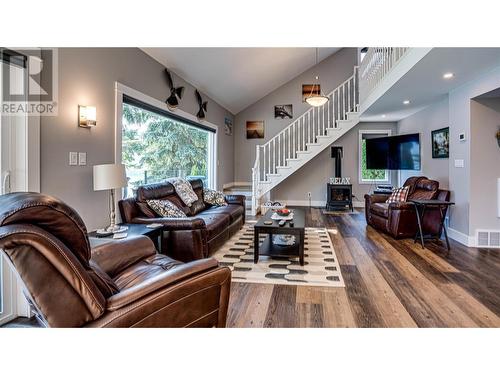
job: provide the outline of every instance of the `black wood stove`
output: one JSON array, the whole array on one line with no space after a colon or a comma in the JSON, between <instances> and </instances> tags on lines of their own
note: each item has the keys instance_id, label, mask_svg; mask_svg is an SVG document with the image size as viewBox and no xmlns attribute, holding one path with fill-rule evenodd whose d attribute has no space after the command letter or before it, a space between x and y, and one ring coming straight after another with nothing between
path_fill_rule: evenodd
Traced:
<instances>
[{"instance_id":1,"label":"black wood stove","mask_svg":"<svg viewBox=\"0 0 500 375\"><path fill-rule=\"evenodd\" d=\"M327 200L326 209L331 210L346 209L348 206L353 212L352 195L352 184L337 184L327 183ZM341 167L342 161L342 153L343 155L342 147L331 147L331 155L335 162L335 177L339 179L342 175Z\"/></svg>"}]
</instances>

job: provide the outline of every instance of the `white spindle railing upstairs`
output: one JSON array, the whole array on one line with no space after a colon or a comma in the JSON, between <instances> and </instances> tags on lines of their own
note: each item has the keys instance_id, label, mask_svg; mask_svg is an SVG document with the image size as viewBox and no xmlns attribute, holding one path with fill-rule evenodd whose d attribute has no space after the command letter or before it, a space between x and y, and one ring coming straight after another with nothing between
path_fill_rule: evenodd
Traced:
<instances>
[{"instance_id":1,"label":"white spindle railing upstairs","mask_svg":"<svg viewBox=\"0 0 500 375\"><path fill-rule=\"evenodd\" d=\"M360 103L363 103L370 94L384 78L387 74L401 59L411 48L405 47L370 47L367 52L359 68L359 81Z\"/></svg>"},{"instance_id":2,"label":"white spindle railing upstairs","mask_svg":"<svg viewBox=\"0 0 500 375\"><path fill-rule=\"evenodd\" d=\"M252 172L252 209L255 214L260 199L264 193L262 188L264 184L268 183L270 178L278 175L278 168L287 167L290 162L297 160L300 155L308 152L309 148L317 144L321 137L328 137L328 129L337 129L339 121L346 120L349 113L357 113L359 104L358 75L358 67L355 67L353 75L327 95L330 100L321 107L312 107L263 145L256 146L256 157Z\"/></svg>"}]
</instances>

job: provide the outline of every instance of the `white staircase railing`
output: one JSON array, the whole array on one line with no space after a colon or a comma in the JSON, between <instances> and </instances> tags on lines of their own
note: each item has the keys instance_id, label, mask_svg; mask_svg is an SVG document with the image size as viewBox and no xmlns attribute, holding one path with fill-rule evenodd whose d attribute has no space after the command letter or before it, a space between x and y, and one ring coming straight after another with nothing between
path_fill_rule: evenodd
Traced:
<instances>
[{"instance_id":1,"label":"white staircase railing","mask_svg":"<svg viewBox=\"0 0 500 375\"><path fill-rule=\"evenodd\" d=\"M370 47L362 61L359 68L359 87L360 103L363 103L370 94L384 78L387 74L401 59L411 48L405 47Z\"/></svg>"},{"instance_id":2,"label":"white staircase railing","mask_svg":"<svg viewBox=\"0 0 500 375\"><path fill-rule=\"evenodd\" d=\"M326 134L328 129L337 129L339 120L347 120L348 113L357 113L359 104L358 69L356 65L353 75L327 95L329 101L320 107L312 107L296 119L289 125L263 145L256 145L256 157L252 172L252 210L255 215L261 197L264 184L269 183L269 179L278 175L278 168L287 168L289 162L297 159L300 154L308 152L308 147L316 144L321 137L330 137Z\"/></svg>"}]
</instances>

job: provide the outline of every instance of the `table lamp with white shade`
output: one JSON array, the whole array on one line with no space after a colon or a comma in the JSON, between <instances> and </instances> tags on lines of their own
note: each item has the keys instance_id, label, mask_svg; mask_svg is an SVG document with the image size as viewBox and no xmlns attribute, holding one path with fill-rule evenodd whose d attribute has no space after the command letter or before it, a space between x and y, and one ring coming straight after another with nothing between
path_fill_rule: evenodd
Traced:
<instances>
[{"instance_id":1,"label":"table lamp with white shade","mask_svg":"<svg viewBox=\"0 0 500 375\"><path fill-rule=\"evenodd\" d=\"M106 190L110 190L110 225L103 230L108 233L114 233L122 230L122 227L116 225L115 202L114 189L122 188L127 186L126 172L124 164L103 164L93 166L93 186L95 191Z\"/></svg>"}]
</instances>

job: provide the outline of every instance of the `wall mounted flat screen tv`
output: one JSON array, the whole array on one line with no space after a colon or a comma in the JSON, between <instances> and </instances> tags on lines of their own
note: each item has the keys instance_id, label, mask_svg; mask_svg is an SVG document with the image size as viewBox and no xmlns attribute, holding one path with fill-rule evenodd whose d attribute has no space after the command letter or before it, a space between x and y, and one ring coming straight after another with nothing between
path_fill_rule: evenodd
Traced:
<instances>
[{"instance_id":1,"label":"wall mounted flat screen tv","mask_svg":"<svg viewBox=\"0 0 500 375\"><path fill-rule=\"evenodd\" d=\"M367 169L403 170L421 170L420 142L419 135L417 132L416 134L410 134L376 138L372 138L366 139L366 159Z\"/></svg>"}]
</instances>

